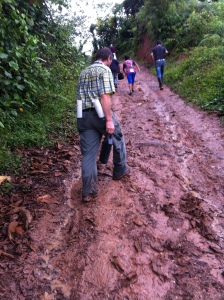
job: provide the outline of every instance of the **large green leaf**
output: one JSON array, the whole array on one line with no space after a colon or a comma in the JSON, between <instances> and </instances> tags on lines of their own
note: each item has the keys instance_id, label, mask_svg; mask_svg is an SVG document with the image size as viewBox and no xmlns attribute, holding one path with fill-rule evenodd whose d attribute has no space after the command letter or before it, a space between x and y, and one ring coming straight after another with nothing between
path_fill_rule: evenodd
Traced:
<instances>
[{"instance_id":1,"label":"large green leaf","mask_svg":"<svg viewBox=\"0 0 224 300\"><path fill-rule=\"evenodd\" d=\"M6 76L10 78L12 78L12 74L6 71L4 72L5 76Z\"/></svg>"},{"instance_id":2,"label":"large green leaf","mask_svg":"<svg viewBox=\"0 0 224 300\"><path fill-rule=\"evenodd\" d=\"M25 86L24 85L16 84L16 87L20 90L24 90L25 88Z\"/></svg>"},{"instance_id":3,"label":"large green leaf","mask_svg":"<svg viewBox=\"0 0 224 300\"><path fill-rule=\"evenodd\" d=\"M17 63L14 61L10 61L9 64L9 66L13 68L14 70L18 70L19 68L18 63Z\"/></svg>"},{"instance_id":4,"label":"large green leaf","mask_svg":"<svg viewBox=\"0 0 224 300\"><path fill-rule=\"evenodd\" d=\"M8 54L4 53L0 53L0 57L1 59L5 59L8 58Z\"/></svg>"}]
</instances>

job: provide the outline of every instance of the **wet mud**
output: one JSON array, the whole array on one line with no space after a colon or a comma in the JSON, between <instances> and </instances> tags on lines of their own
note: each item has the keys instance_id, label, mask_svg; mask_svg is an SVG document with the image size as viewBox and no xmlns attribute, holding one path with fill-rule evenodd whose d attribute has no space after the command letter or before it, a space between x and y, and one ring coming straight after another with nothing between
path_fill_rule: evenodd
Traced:
<instances>
[{"instance_id":1,"label":"wet mud","mask_svg":"<svg viewBox=\"0 0 224 300\"><path fill-rule=\"evenodd\" d=\"M159 90L156 78L148 73L147 68L141 67L141 72L137 73L134 95L129 96L126 78L119 82L117 92L113 97L113 108L122 127L126 143L128 164L131 168L131 174L119 181L112 181L112 156L107 165L98 164L98 185L101 193L93 202L81 203L81 187L80 154L78 137L72 140L70 144L57 144L54 150L42 150L26 153L29 163L26 175L13 179L18 186L23 186L18 192L1 201L1 213L8 216L1 228L0 253L0 299L9 300L107 300L125 300L224 299L224 209L224 135L223 126L215 114L203 112L191 105L186 105L182 99L165 86L163 90ZM27 186L33 188L24 191Z\"/></svg>"}]
</instances>

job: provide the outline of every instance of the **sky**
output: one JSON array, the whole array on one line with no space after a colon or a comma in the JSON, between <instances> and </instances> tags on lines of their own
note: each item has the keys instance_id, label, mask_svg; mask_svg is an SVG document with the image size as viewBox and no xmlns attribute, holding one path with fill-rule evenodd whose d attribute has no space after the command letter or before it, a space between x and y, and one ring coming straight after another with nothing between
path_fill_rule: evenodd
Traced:
<instances>
[{"instance_id":1,"label":"sky","mask_svg":"<svg viewBox=\"0 0 224 300\"><path fill-rule=\"evenodd\" d=\"M88 18L88 24L84 24L89 28L91 24L92 24L96 23L97 17L103 17L110 13L112 8L116 3L120 4L125 0L113 0L115 1L107 0L81 0L83 1L78 0L78 3L77 1L73 1L71 0L71 7L70 12L71 14L75 12L77 12L77 2L81 10L82 8L84 12L84 13ZM83 51L87 53L89 55L92 50L92 40L90 39L86 45L84 47ZM103 3L107 4L102 8L104 9L97 9L97 5L102 5Z\"/></svg>"},{"instance_id":2,"label":"sky","mask_svg":"<svg viewBox=\"0 0 224 300\"><path fill-rule=\"evenodd\" d=\"M114 6L117 2L119 4L123 2L125 0L113 0L115 1L107 0L82 0L84 1L79 1L79 4L83 4L84 11L85 11L88 16L92 17L93 20L96 19L98 12L96 8L98 4L99 5L105 3L105 4L110 5L110 7ZM76 1L73 1L71 0L71 11L75 11L76 9ZM104 10L103 15L102 14L102 10L99 16L101 17L108 14L110 12L110 8Z\"/></svg>"}]
</instances>

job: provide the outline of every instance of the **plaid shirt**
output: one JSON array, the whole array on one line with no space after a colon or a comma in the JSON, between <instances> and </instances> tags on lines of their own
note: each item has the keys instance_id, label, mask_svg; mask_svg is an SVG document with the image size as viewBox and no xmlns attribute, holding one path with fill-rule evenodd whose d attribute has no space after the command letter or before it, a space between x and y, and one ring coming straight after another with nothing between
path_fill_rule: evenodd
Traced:
<instances>
[{"instance_id":1,"label":"plaid shirt","mask_svg":"<svg viewBox=\"0 0 224 300\"><path fill-rule=\"evenodd\" d=\"M100 100L100 96L103 94L111 94L115 93L115 89L112 74L110 68L104 65L102 62L96 61L95 63L91 65L81 72L79 79L79 82L77 90L77 99L82 100L83 105L83 109L93 107L92 100L96 99Z\"/></svg>"}]
</instances>

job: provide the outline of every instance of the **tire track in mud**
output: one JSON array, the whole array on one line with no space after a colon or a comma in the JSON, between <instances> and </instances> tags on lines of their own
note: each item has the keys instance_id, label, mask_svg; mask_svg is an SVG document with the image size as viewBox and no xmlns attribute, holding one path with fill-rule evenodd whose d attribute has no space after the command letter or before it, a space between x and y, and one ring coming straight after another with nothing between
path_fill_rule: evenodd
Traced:
<instances>
[{"instance_id":1,"label":"tire track in mud","mask_svg":"<svg viewBox=\"0 0 224 300\"><path fill-rule=\"evenodd\" d=\"M128 96L128 86L126 79L120 82L117 92L113 97L114 107L116 115L122 126L126 142L128 163L131 168L130 177L117 181L112 181L112 157L107 165L99 165L99 181L100 195L94 202L86 204L81 203L81 189L79 152L71 167L70 176L64 182L64 194L55 195L63 200L57 205L49 205L49 211L29 233L37 250L30 254L23 269L26 278L20 284L21 291L14 299L75 300L127 300L220 299L224 297L223 231L224 223L223 203L224 189L224 141L223 128L215 116L200 111L187 105L167 87L160 91L155 77L149 74L147 69L141 66L133 96Z\"/></svg>"}]
</instances>

